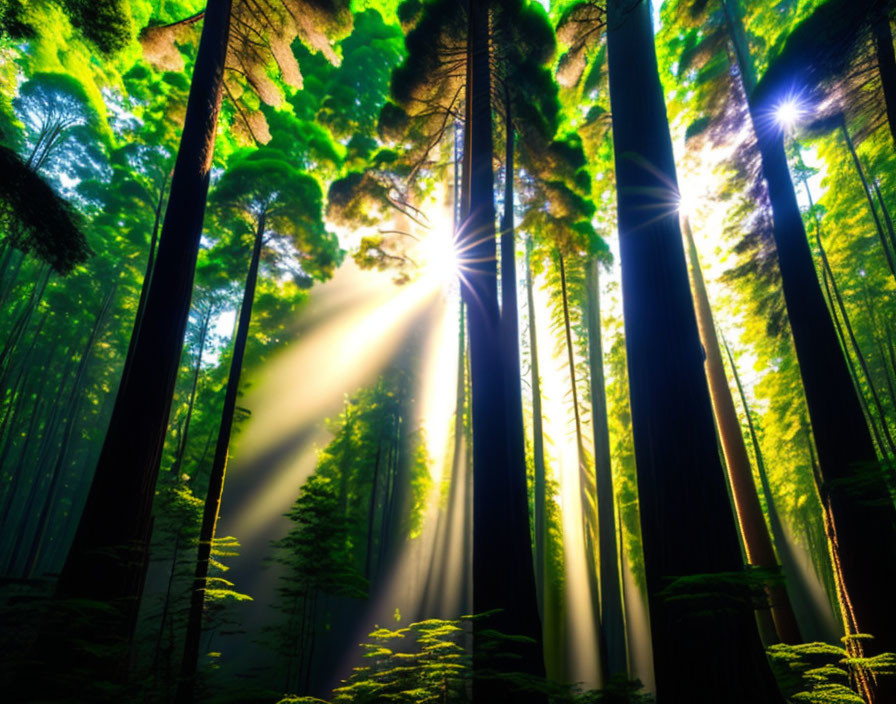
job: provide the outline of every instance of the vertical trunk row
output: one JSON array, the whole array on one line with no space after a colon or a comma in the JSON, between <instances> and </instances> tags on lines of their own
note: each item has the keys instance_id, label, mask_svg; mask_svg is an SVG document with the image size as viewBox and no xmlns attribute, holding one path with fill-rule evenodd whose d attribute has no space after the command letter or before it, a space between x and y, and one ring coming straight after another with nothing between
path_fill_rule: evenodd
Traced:
<instances>
[{"instance_id":1,"label":"vertical trunk row","mask_svg":"<svg viewBox=\"0 0 896 704\"><path fill-rule=\"evenodd\" d=\"M756 105L751 94L754 86L747 79L753 71L748 52L736 52L749 102L749 107L773 213L773 230L783 290L818 454L822 496L828 513L829 533L835 555L834 566L841 596L841 609L849 633L872 633L876 638L865 650L865 654L896 650L896 604L891 593L896 580L896 512L891 501L881 501L888 493L865 419L817 278L785 154L782 133L765 116L771 105ZM874 704L896 699L896 683L863 681L863 693ZM743 30L735 0L723 0L734 46ZM853 654L861 654L862 647L854 643Z\"/></svg>"},{"instance_id":2,"label":"vertical trunk row","mask_svg":"<svg viewBox=\"0 0 896 704\"><path fill-rule=\"evenodd\" d=\"M869 183L850 134L844 116L841 116L840 129L849 152L855 169L861 183L862 189L878 234L891 274L896 278L896 259L892 248L893 244L892 240L888 241L887 233L885 232L876 208ZM808 184L805 185L808 193Z\"/></svg>"},{"instance_id":3,"label":"vertical trunk row","mask_svg":"<svg viewBox=\"0 0 896 704\"><path fill-rule=\"evenodd\" d=\"M741 553L716 442L714 423L677 216L664 205L672 198L676 175L671 141L657 65L649 1L608 1L607 44L617 188L625 331L644 554L658 702L749 704L783 701L767 664L745 589L732 585L743 572ZM693 655L701 652L700 678L693 677Z\"/></svg>"},{"instance_id":4,"label":"vertical trunk row","mask_svg":"<svg viewBox=\"0 0 896 704\"><path fill-rule=\"evenodd\" d=\"M878 460L861 405L819 285L790 176L781 136L772 129L764 129L755 105L751 107L773 212L775 240L784 295L807 401L830 520L830 538L836 538L835 568L840 586L844 619L851 633L873 633L877 638L867 649L868 654L896 649L896 604L889 594L896 579L896 515L892 503L879 500L889 493L877 466ZM888 701L885 690L878 699L872 682L865 687L865 696L872 702ZM869 534L877 537L873 544L868 539Z\"/></svg>"},{"instance_id":5,"label":"vertical trunk row","mask_svg":"<svg viewBox=\"0 0 896 704\"><path fill-rule=\"evenodd\" d=\"M149 289L135 345L125 365L129 371L119 389L107 434L79 526L57 587L59 599L80 598L111 604L117 612L105 623L94 622L88 640L111 643L119 648L114 666L120 678L127 663L121 652L131 641L145 576L144 563L152 525L151 506L186 326L211 169L217 121L221 103L223 72L229 33L231 0L209 0L191 83L183 132L173 173L170 194ZM110 659L108 655L91 664L107 677Z\"/></svg>"},{"instance_id":6,"label":"vertical trunk row","mask_svg":"<svg viewBox=\"0 0 896 704\"><path fill-rule=\"evenodd\" d=\"M262 212L258 222L239 318L225 395L215 453L209 479L198 545L196 566L192 589L183 656L175 702L179 704L190 704L193 700L201 634L203 610L209 563L212 550L225 475L240 378L249 330L265 228L265 218Z\"/></svg>"}]
</instances>

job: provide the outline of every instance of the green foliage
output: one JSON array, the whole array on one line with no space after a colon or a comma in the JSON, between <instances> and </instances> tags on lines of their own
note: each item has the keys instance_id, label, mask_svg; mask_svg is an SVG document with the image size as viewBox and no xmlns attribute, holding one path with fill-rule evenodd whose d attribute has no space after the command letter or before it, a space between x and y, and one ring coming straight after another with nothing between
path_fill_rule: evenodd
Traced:
<instances>
[{"instance_id":1,"label":"green foliage","mask_svg":"<svg viewBox=\"0 0 896 704\"><path fill-rule=\"evenodd\" d=\"M103 53L110 54L123 49L133 37L133 27L128 0L60 0L71 20L73 25L81 31L85 37L96 45Z\"/></svg>"},{"instance_id":2,"label":"green foliage","mask_svg":"<svg viewBox=\"0 0 896 704\"><path fill-rule=\"evenodd\" d=\"M896 676L896 655L889 653L880 654L871 658L857 657L854 652L864 642L872 640L870 635L858 634L844 639L845 647L816 642L793 645L777 644L770 647L768 653L780 685L790 701L811 704L861 704L864 700L854 689L856 675L882 677Z\"/></svg>"},{"instance_id":3,"label":"green foliage","mask_svg":"<svg viewBox=\"0 0 896 704\"><path fill-rule=\"evenodd\" d=\"M486 629L476 630L478 656L475 662L469 651L472 622L488 615L463 616L458 619L429 619L395 630L380 627L369 634L367 642L361 644L366 664L355 667L349 677L333 690L331 704L373 704L377 702L394 702L398 704L425 704L431 702L458 704L472 701L470 695L472 678L496 678L508 683L519 696L541 696L559 704L649 704L654 699L643 692L641 683L621 677L612 678L605 689L582 692L577 688L555 684L544 679L512 671L516 644L529 639ZM286 696L277 704L328 704L328 702L311 697Z\"/></svg>"}]
</instances>

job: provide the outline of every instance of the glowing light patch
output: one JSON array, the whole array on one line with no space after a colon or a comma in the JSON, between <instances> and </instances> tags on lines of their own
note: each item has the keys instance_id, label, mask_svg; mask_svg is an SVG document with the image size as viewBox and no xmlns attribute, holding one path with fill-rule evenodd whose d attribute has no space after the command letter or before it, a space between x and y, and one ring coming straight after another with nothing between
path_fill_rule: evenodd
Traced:
<instances>
[{"instance_id":1,"label":"glowing light patch","mask_svg":"<svg viewBox=\"0 0 896 704\"><path fill-rule=\"evenodd\" d=\"M779 125L785 129L789 130L794 128L804 116L806 111L799 101L793 97L789 97L777 105L774 112L775 118Z\"/></svg>"},{"instance_id":2,"label":"glowing light patch","mask_svg":"<svg viewBox=\"0 0 896 704\"><path fill-rule=\"evenodd\" d=\"M450 227L434 227L420 243L419 248L422 268L426 277L432 277L443 282L452 281L458 274L459 264L458 255L452 237Z\"/></svg>"}]
</instances>

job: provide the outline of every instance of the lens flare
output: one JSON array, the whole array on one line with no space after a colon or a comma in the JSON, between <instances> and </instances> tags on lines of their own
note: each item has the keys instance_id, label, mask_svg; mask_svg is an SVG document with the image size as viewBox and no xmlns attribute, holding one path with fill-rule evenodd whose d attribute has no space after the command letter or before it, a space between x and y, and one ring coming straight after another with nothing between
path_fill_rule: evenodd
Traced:
<instances>
[{"instance_id":1,"label":"lens flare","mask_svg":"<svg viewBox=\"0 0 896 704\"><path fill-rule=\"evenodd\" d=\"M421 240L419 248L423 276L432 277L445 283L452 281L457 277L459 266L457 251L452 237L450 224L439 223Z\"/></svg>"},{"instance_id":2,"label":"lens flare","mask_svg":"<svg viewBox=\"0 0 896 704\"><path fill-rule=\"evenodd\" d=\"M806 111L799 101L793 97L789 97L781 102L776 106L774 114L777 122L784 130L792 130L801 120L804 116Z\"/></svg>"}]
</instances>

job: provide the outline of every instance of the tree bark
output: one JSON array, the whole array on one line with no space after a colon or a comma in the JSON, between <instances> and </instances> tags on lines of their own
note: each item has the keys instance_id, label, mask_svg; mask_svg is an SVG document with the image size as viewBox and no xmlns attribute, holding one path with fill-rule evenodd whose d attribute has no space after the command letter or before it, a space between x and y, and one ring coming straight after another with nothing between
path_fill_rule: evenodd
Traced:
<instances>
[{"instance_id":1,"label":"tree bark","mask_svg":"<svg viewBox=\"0 0 896 704\"><path fill-rule=\"evenodd\" d=\"M186 326L211 170L217 121L221 103L223 71L229 32L231 0L209 0L193 75L182 136L146 304L132 353L124 365L130 370L119 389L107 434L79 526L56 590L59 600L82 598L111 604L117 613L106 623L95 622L88 639L119 646L118 658L100 657L92 665L108 679L110 663L122 678L127 660L120 652L130 646L145 577L144 564L152 526L151 508Z\"/></svg>"},{"instance_id":2,"label":"tree bark","mask_svg":"<svg viewBox=\"0 0 896 704\"><path fill-rule=\"evenodd\" d=\"M196 567L193 582L183 656L175 701L179 704L189 704L193 701L202 627L202 618L209 563L222 494L242 366L247 342L265 229L265 218L263 213L258 222L250 264L241 305L238 325L225 395L215 454L210 474L198 544Z\"/></svg>"},{"instance_id":3,"label":"tree bark","mask_svg":"<svg viewBox=\"0 0 896 704\"><path fill-rule=\"evenodd\" d=\"M607 46L616 173L625 330L642 533L658 702L749 704L783 702L765 658L749 601L738 588L723 586L724 579L743 573L741 553L717 446L712 412L677 215L667 207L677 192L674 159L656 57L649 1L612 0L608 2ZM713 598L701 596L703 580L730 599L726 610ZM676 579L687 598L680 600L666 598ZM692 655L701 652L700 678L694 678ZM689 590L688 579L697 583Z\"/></svg>"},{"instance_id":4,"label":"tree bark","mask_svg":"<svg viewBox=\"0 0 896 704\"><path fill-rule=\"evenodd\" d=\"M603 360L600 302L600 261L594 256L590 262L586 285L587 291L586 325L588 333L591 405L592 409L592 429L594 438L595 488L597 500L598 546L600 563L600 632L604 671L608 677L629 672L619 564L614 486L613 482Z\"/></svg>"},{"instance_id":5,"label":"tree bark","mask_svg":"<svg viewBox=\"0 0 896 704\"><path fill-rule=\"evenodd\" d=\"M502 361L504 375L509 471L507 490L510 494L511 517L515 523L511 529L521 544L524 536L527 549L521 549L521 560L528 554L531 588L535 590L529 522L527 477L523 417L519 339L518 303L514 223L514 157L515 131L513 126L509 88L505 83L504 99L505 111L505 158L504 209L501 223L500 254L501 309L500 318L500 332L503 349ZM537 608L537 599L533 591L534 602Z\"/></svg>"},{"instance_id":6,"label":"tree bark","mask_svg":"<svg viewBox=\"0 0 896 704\"><path fill-rule=\"evenodd\" d=\"M491 82L488 13L486 4L473 0L468 5L468 68L467 99L469 119L466 124L465 182L469 190L458 249L464 253L462 291L467 308L472 382L473 454L473 610L478 614L501 609L485 621L475 621L477 633L486 628L527 636L541 643L528 522L528 508L514 488L520 480L511 471L524 472L524 467L510 467L500 315L498 307L493 173L492 168L493 151L491 105ZM479 677L474 682L475 697L497 704L516 700L508 685ZM517 668L536 674L543 671L541 648L521 646L525 653Z\"/></svg>"},{"instance_id":7,"label":"tree bark","mask_svg":"<svg viewBox=\"0 0 896 704\"><path fill-rule=\"evenodd\" d=\"M752 469L726 374L710 305L689 220L685 217L683 221L698 328L706 356L705 370L720 441L722 446L748 564L774 571L779 568L778 562L756 489ZM775 631L780 642L795 644L802 642L800 631L784 584L769 585L766 589Z\"/></svg>"}]
</instances>

